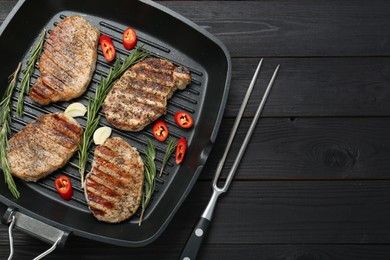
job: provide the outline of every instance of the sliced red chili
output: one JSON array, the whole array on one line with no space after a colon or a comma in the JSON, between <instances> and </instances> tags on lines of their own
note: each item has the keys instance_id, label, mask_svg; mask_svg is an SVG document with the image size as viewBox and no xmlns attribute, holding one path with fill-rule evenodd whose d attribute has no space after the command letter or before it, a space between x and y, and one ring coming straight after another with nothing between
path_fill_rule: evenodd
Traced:
<instances>
[{"instance_id":1,"label":"sliced red chili","mask_svg":"<svg viewBox=\"0 0 390 260\"><path fill-rule=\"evenodd\" d=\"M130 50L134 48L137 42L137 38L135 30L132 28L127 28L124 32L122 40L123 40L123 44L125 48L125 49Z\"/></svg>"},{"instance_id":2,"label":"sliced red chili","mask_svg":"<svg viewBox=\"0 0 390 260\"><path fill-rule=\"evenodd\" d=\"M167 139L169 133L168 128L165 122L161 120L159 120L155 122L152 129L154 137L158 140L163 142L164 141Z\"/></svg>"},{"instance_id":3,"label":"sliced red chili","mask_svg":"<svg viewBox=\"0 0 390 260\"><path fill-rule=\"evenodd\" d=\"M176 151L176 164L181 164L184 158L186 152L187 146L187 142L185 138L180 138L177 144Z\"/></svg>"},{"instance_id":4,"label":"sliced red chili","mask_svg":"<svg viewBox=\"0 0 390 260\"><path fill-rule=\"evenodd\" d=\"M174 119L177 125L178 124L180 127L185 128L190 128L193 124L193 120L192 118L188 113L184 112L176 112L174 116Z\"/></svg>"},{"instance_id":5,"label":"sliced red chili","mask_svg":"<svg viewBox=\"0 0 390 260\"><path fill-rule=\"evenodd\" d=\"M67 176L61 175L55 179L55 186L59 194L62 198L66 200L70 200L71 199L73 195L73 191L71 182L69 178Z\"/></svg>"},{"instance_id":6,"label":"sliced red chili","mask_svg":"<svg viewBox=\"0 0 390 260\"><path fill-rule=\"evenodd\" d=\"M110 37L106 35L102 34L100 37L100 45L104 56L108 62L112 62L110 61L114 60L116 53L113 43Z\"/></svg>"}]
</instances>

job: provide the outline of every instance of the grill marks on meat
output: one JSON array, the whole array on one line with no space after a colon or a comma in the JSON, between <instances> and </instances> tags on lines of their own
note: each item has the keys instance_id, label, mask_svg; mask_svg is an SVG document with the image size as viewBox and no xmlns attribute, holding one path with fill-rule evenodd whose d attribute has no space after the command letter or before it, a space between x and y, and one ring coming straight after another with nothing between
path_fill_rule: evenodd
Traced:
<instances>
[{"instance_id":1,"label":"grill marks on meat","mask_svg":"<svg viewBox=\"0 0 390 260\"><path fill-rule=\"evenodd\" d=\"M114 126L122 130L131 131L139 131L162 115L166 114L167 104L167 100L171 98L176 89L185 89L187 85L191 82L191 76L189 70L182 66L176 66L166 60L154 58L148 58L129 68L113 86L106 98L103 107L103 111L107 120Z\"/></svg>"},{"instance_id":2,"label":"grill marks on meat","mask_svg":"<svg viewBox=\"0 0 390 260\"><path fill-rule=\"evenodd\" d=\"M113 137L106 140L103 145L97 146L94 152L94 159L91 171L86 177L85 192L87 203L93 214L98 220L111 223L117 223L125 220L131 217L137 210L141 200L144 177L144 165L142 159L136 150L120 137Z\"/></svg>"},{"instance_id":3,"label":"grill marks on meat","mask_svg":"<svg viewBox=\"0 0 390 260\"><path fill-rule=\"evenodd\" d=\"M54 114L47 114L39 117L34 121L27 125L20 131L13 136L9 141L9 149L7 153L7 158L10 165L11 173L15 176L26 181L36 181L44 177L65 165L71 157L78 149L83 131L81 127L73 118L66 116L62 113L56 113Z\"/></svg>"},{"instance_id":4,"label":"grill marks on meat","mask_svg":"<svg viewBox=\"0 0 390 260\"><path fill-rule=\"evenodd\" d=\"M41 75L32 87L29 95L32 100L42 105L47 105L53 102L70 100L83 94L89 84L96 66L97 52L97 47L100 34L99 30L91 25L86 19L78 16L64 18L51 32L45 43L43 52L39 61L39 70Z\"/></svg>"}]
</instances>

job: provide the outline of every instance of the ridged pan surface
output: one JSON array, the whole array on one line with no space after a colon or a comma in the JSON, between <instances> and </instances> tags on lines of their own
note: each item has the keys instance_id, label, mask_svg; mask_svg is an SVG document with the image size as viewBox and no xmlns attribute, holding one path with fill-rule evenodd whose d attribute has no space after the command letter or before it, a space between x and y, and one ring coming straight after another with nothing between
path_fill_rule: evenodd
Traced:
<instances>
[{"instance_id":1,"label":"ridged pan surface","mask_svg":"<svg viewBox=\"0 0 390 260\"><path fill-rule=\"evenodd\" d=\"M109 224L97 221L89 211L81 185L78 169L70 164L36 183L29 183L15 180L22 197L14 200L3 181L0 182L0 201L7 206L16 208L20 211L53 226L76 235L108 243L125 246L143 246L148 244L160 235L192 188L206 161L216 137L224 109L229 88L231 67L229 54L220 42L188 20L173 12L153 2L111 1L109 9L103 1L67 1L33 0L20 1L0 29L0 49L7 49L0 61L0 70L1 95L4 93L8 77L15 69L19 61L25 64L31 47L35 45L42 30L46 28L49 32L59 22L66 17L80 15L87 19L104 34L109 35L113 40L117 53L117 58L122 59L130 53L123 48L121 37L124 30L131 25L137 32L139 45L151 52L153 56L165 59L176 65L182 65L190 68L192 79L191 84L184 90L175 92L167 107L167 114L161 117L168 124L170 136L175 138L186 137L189 146L183 165L176 165L172 156L165 168L163 176L157 179L156 189L151 202L146 210L142 226L138 226L139 212L128 221L118 224ZM81 102L88 106L88 95L93 96L98 83L113 65L106 62L99 47L96 68L91 82L85 94L78 98L69 102L61 102L46 106L38 105L25 96L25 113L21 119L15 113L18 90L14 92L12 108L12 136L30 122L43 114L63 111L71 102ZM113 128L113 136L120 136L137 149L144 159L147 138L153 140L157 151L156 165L159 172L164 153L166 143L155 141L149 124L142 132L126 132ZM65 174L71 179L75 193L72 200L66 202L60 198L54 186L54 179L61 174ZM183 130L174 123L173 115L178 111L185 111L193 117L195 124L193 128ZM40 76L36 67L31 80L31 85ZM90 150L89 162L87 172L91 168L94 146ZM102 112L100 126L109 125ZM86 117L76 119L85 128ZM69 161L78 165L77 154Z\"/></svg>"}]
</instances>

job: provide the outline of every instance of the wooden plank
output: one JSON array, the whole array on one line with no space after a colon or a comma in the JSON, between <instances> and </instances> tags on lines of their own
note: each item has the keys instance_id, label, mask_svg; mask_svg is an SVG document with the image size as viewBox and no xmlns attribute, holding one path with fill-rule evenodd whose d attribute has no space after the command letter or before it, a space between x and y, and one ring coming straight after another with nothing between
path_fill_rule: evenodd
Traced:
<instances>
[{"instance_id":1,"label":"wooden plank","mask_svg":"<svg viewBox=\"0 0 390 260\"><path fill-rule=\"evenodd\" d=\"M287 118L260 118L235 177L241 179L264 179L268 180L291 179L390 179L390 166L387 162L390 157L390 118L372 117L374 118L298 118L294 120ZM201 174L200 179L211 179L217 167L217 163L222 156L234 120L231 118L223 120L217 139L205 168ZM251 122L251 118L244 118L239 128L223 170L223 175L227 174L231 167Z\"/></svg>"},{"instance_id":2,"label":"wooden plank","mask_svg":"<svg viewBox=\"0 0 390 260\"><path fill-rule=\"evenodd\" d=\"M386 244L390 243L390 224L389 181L282 181L278 181L252 182L234 182L229 191L219 202L215 214L215 220L211 226L210 233L206 241L208 243L236 243L240 244L255 243L360 243L381 243ZM208 183L199 183L175 219L170 228L182 227L185 231L187 223L194 223L199 213L201 213L211 193ZM201 210L197 209L200 203Z\"/></svg>"},{"instance_id":3,"label":"wooden plank","mask_svg":"<svg viewBox=\"0 0 390 260\"><path fill-rule=\"evenodd\" d=\"M390 58L372 58L284 58L278 59L266 58L257 83L253 92L245 115L253 117L267 85L276 66L281 64L278 75L263 112L263 116L271 117L326 116L390 116ZM233 74L225 114L228 117L236 116L257 65L259 58L253 59L232 59Z\"/></svg>"},{"instance_id":4,"label":"wooden plank","mask_svg":"<svg viewBox=\"0 0 390 260\"><path fill-rule=\"evenodd\" d=\"M269 182L233 182L230 190L219 201L208 235L205 240L205 245L217 245L224 249L232 244L237 246L271 244L376 244L390 245L390 181L317 181ZM178 254L183 246L192 227L206 205L211 194L209 182L198 182L189 196L161 237L148 247L150 251L115 247L79 238L71 237L66 250L56 252L52 257L77 253L80 258L102 255L106 252L116 249L125 256L134 252L142 252L144 257L149 255L154 257L157 252L161 254ZM42 249L48 246L15 231L15 248L26 254L32 254L27 251L34 247ZM5 225L0 228L0 252L8 252L8 239Z\"/></svg>"},{"instance_id":5,"label":"wooden plank","mask_svg":"<svg viewBox=\"0 0 390 260\"><path fill-rule=\"evenodd\" d=\"M211 227L209 236L206 241L210 243L343 243L390 243L390 234L389 229L390 205L388 196L390 192L389 188L390 182L386 181L326 182L286 182L235 182L226 197L222 198L215 214L215 220ZM186 214L197 215L196 201L183 208ZM187 215L182 217L180 212L178 220L186 219Z\"/></svg>"},{"instance_id":6,"label":"wooden plank","mask_svg":"<svg viewBox=\"0 0 390 260\"><path fill-rule=\"evenodd\" d=\"M390 55L390 34L387 29L390 22L390 2L385 0L369 1L360 0L336 1L314 1L306 0L302 1L273 0L269 1L212 1L160 2L164 5L188 18L218 37L227 46L233 57L274 56L365 56Z\"/></svg>"},{"instance_id":7,"label":"wooden plank","mask_svg":"<svg viewBox=\"0 0 390 260\"><path fill-rule=\"evenodd\" d=\"M237 245L231 244L227 246L223 246L219 244L207 244L202 246L198 256L199 260L213 260L217 259L232 260L240 259L243 255L247 259L267 260L272 259L323 259L330 260L334 259L375 260L386 260L390 258L390 250L388 245L283 245L278 244L264 245L259 244L245 245ZM113 246L102 245L98 243L92 244L70 244L63 250L57 250L44 259L66 260L73 258L77 255L77 259L84 259L105 260L109 257L110 260L122 260L126 256L131 256L131 259L146 259L150 260L173 259L178 259L180 253L182 248L174 243L170 244L141 248L128 248L126 249ZM39 245L18 247L16 250L14 259L31 259L47 249L47 245L40 243ZM7 259L9 250L8 248L4 248L0 253L0 259Z\"/></svg>"},{"instance_id":8,"label":"wooden plank","mask_svg":"<svg viewBox=\"0 0 390 260\"><path fill-rule=\"evenodd\" d=\"M160 1L161 4L177 12L193 21L219 38L225 43L233 57L273 56L271 57L289 56L390 56L390 34L387 29L390 22L389 12L390 8L390 2L385 0L367 1L362 0L336 1L327 1L315 2L308 0L296 2L285 0L274 0L270 1L180 1ZM8 1L1 0L0 22L2 21L16 2L16 0Z\"/></svg>"},{"instance_id":9,"label":"wooden plank","mask_svg":"<svg viewBox=\"0 0 390 260\"><path fill-rule=\"evenodd\" d=\"M320 259L324 260L345 259L363 260L370 259L384 260L390 258L390 248L386 245L259 245L230 245L223 247L219 245L207 245L201 248L199 259L225 259L223 260L229 259L233 260L242 259L244 255L245 259L268 260L272 259L283 260L281 259L308 260Z\"/></svg>"}]
</instances>

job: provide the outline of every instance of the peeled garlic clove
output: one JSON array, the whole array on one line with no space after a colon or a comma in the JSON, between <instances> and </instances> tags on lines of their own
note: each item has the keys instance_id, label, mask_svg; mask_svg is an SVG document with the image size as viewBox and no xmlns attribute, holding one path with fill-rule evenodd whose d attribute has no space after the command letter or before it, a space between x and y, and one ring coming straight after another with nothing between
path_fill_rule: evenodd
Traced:
<instances>
[{"instance_id":1,"label":"peeled garlic clove","mask_svg":"<svg viewBox=\"0 0 390 260\"><path fill-rule=\"evenodd\" d=\"M101 127L95 130L93 137L94 142L96 145L100 145L104 143L107 138L111 135L112 129L110 127L104 126L105 127Z\"/></svg>"},{"instance_id":2,"label":"peeled garlic clove","mask_svg":"<svg viewBox=\"0 0 390 260\"><path fill-rule=\"evenodd\" d=\"M75 103L70 104L66 109L64 113L69 116L74 118L75 117L80 117L85 115L87 111L87 109L83 104L79 102L75 102Z\"/></svg>"}]
</instances>

